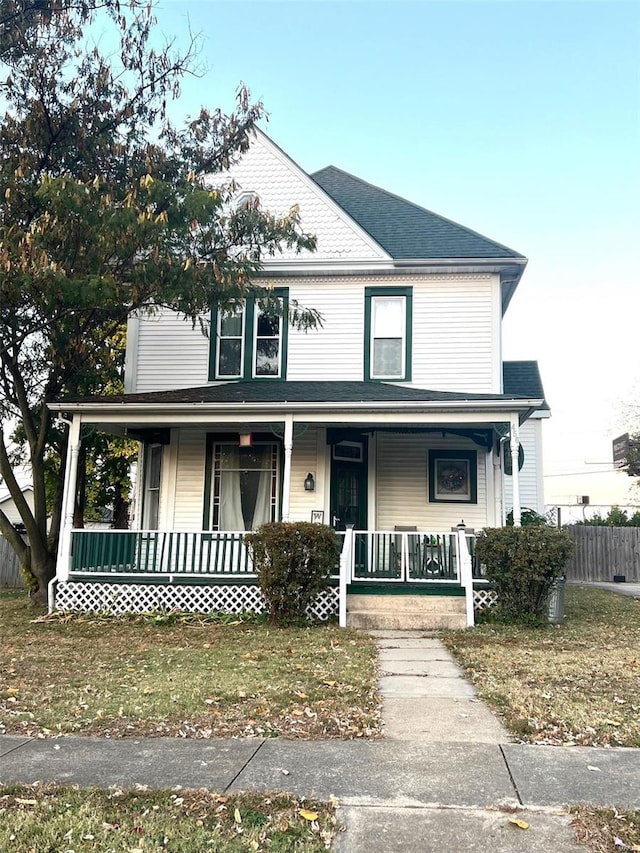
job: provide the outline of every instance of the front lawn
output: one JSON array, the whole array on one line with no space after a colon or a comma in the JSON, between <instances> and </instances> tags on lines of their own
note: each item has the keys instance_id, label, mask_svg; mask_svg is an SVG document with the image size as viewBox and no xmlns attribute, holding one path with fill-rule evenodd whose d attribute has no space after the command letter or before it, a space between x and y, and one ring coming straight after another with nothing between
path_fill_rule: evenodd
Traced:
<instances>
[{"instance_id":1,"label":"front lawn","mask_svg":"<svg viewBox=\"0 0 640 853\"><path fill-rule=\"evenodd\" d=\"M251 851L318 853L327 849L336 830L333 805L300 800L283 794L249 794L219 795L203 790L158 791L82 790L51 785L36 786L0 785L0 850L16 853L32 853L36 851L66 851L76 853L140 853L153 850L175 853L213 852L218 853L244 853Z\"/></svg>"},{"instance_id":2,"label":"front lawn","mask_svg":"<svg viewBox=\"0 0 640 853\"><path fill-rule=\"evenodd\" d=\"M508 728L521 740L534 743L640 747L640 600L601 590L568 586L566 590L566 620L563 626L549 626L541 629L491 624L480 625L472 630L449 633L442 639L463 666L467 676L477 687L481 698L499 712Z\"/></svg>"},{"instance_id":3,"label":"front lawn","mask_svg":"<svg viewBox=\"0 0 640 853\"><path fill-rule=\"evenodd\" d=\"M36 615L23 592L0 592L0 732L50 736L61 734L205 737L242 736L283 736L291 738L353 738L378 734L377 657L375 643L365 635L330 627L276 629L261 622L233 620L228 624L172 617L145 618L69 617L33 621Z\"/></svg>"},{"instance_id":4,"label":"front lawn","mask_svg":"<svg viewBox=\"0 0 640 853\"><path fill-rule=\"evenodd\" d=\"M570 810L573 816L572 824L578 841L587 846L591 853L629 853L640 850L640 811L628 811L611 808L588 806L573 806Z\"/></svg>"}]
</instances>

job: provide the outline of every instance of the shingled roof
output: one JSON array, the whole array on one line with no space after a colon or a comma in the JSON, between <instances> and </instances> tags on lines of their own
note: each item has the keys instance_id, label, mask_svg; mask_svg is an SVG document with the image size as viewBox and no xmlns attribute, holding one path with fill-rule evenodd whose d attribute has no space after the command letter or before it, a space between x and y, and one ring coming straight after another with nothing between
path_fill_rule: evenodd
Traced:
<instances>
[{"instance_id":1,"label":"shingled roof","mask_svg":"<svg viewBox=\"0 0 640 853\"><path fill-rule=\"evenodd\" d=\"M135 404L169 404L218 403L223 404L264 403L268 404L305 403L383 403L406 402L427 403L434 402L445 403L476 402L480 405L484 402L497 402L542 399L543 395L541 383L532 382L533 371L520 370L510 381L510 390L500 394L487 394L429 390L380 382L350 381L291 381L271 380L228 382L194 388L92 397L66 398L66 403ZM535 365L535 361L516 363ZM519 383L518 377L528 379Z\"/></svg>"},{"instance_id":2,"label":"shingled roof","mask_svg":"<svg viewBox=\"0 0 640 853\"><path fill-rule=\"evenodd\" d=\"M524 260L524 256L461 225L456 223L333 166L329 166L310 175L312 179L395 259L519 259Z\"/></svg>"},{"instance_id":3,"label":"shingled roof","mask_svg":"<svg viewBox=\"0 0 640 853\"><path fill-rule=\"evenodd\" d=\"M532 398L545 399L544 404L539 408L544 411L549 409L545 396L537 361L509 361L503 363L503 393L508 396L513 395L522 395Z\"/></svg>"}]
</instances>

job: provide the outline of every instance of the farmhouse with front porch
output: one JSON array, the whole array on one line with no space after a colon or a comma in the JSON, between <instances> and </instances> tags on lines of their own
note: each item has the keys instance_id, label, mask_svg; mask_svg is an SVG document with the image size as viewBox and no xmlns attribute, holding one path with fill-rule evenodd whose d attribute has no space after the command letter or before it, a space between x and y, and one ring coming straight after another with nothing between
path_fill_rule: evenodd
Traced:
<instances>
[{"instance_id":1,"label":"farmhouse with front porch","mask_svg":"<svg viewBox=\"0 0 640 853\"><path fill-rule=\"evenodd\" d=\"M260 276L282 302L282 317L267 313L247 300L232 314L212 311L209 337L169 311L133 318L128 324L125 394L61 402L51 406L71 420L65 487L65 521L50 602L61 609L147 610L152 608L238 611L262 608L262 599L243 541L244 533L271 519L330 523L343 537L339 580L313 608L321 618L339 611L342 624L385 627L465 625L473 621L473 600L482 596L481 569L473 559L474 530L503 524L509 511L518 524L522 507L543 511L541 424L549 414L536 362L502 362L502 320L526 267L526 258L507 247L332 166L309 175L260 131L248 151L231 170L240 199L257 196L263 208L279 215L298 204L303 229L317 236L317 251L266 258ZM80 436L84 425L141 441L134 523L129 531L73 530L72 511ZM305 333L286 322L293 301L320 311L323 327Z\"/></svg>"}]
</instances>

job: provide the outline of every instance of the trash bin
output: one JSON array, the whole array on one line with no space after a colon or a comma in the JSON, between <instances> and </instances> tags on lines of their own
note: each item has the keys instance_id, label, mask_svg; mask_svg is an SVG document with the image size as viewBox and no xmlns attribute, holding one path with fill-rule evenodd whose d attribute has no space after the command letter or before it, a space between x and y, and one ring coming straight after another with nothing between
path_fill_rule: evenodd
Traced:
<instances>
[{"instance_id":1,"label":"trash bin","mask_svg":"<svg viewBox=\"0 0 640 853\"><path fill-rule=\"evenodd\" d=\"M553 583L550 590L549 597L548 622L554 624L562 624L564 620L566 577L559 577Z\"/></svg>"}]
</instances>

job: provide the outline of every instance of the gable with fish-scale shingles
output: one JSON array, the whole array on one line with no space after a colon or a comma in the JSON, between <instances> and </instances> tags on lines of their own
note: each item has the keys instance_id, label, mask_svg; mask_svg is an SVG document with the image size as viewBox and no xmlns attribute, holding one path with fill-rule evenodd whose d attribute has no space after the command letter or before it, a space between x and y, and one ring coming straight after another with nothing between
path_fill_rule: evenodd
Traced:
<instances>
[{"instance_id":1,"label":"gable with fish-scale shingles","mask_svg":"<svg viewBox=\"0 0 640 853\"><path fill-rule=\"evenodd\" d=\"M238 162L230 167L229 174L239 186L239 192L252 192L258 195L262 208L277 216L286 215L294 204L299 207L302 230L317 237L317 248L315 252L305 252L298 254L293 250L284 249L281 257L288 259L303 259L316 263L325 260L336 261L389 260L389 256L366 231L362 228L332 199L289 157L262 132L257 131L249 149Z\"/></svg>"}]
</instances>

